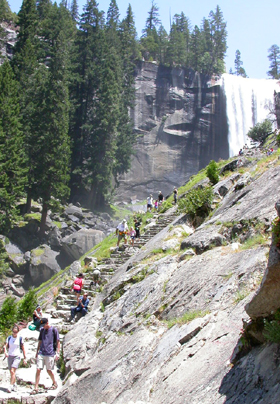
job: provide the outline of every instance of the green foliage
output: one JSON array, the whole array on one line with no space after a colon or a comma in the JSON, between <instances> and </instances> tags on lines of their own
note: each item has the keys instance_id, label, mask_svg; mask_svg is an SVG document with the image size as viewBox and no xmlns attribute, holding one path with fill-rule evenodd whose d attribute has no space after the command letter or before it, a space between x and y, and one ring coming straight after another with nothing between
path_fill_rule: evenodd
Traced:
<instances>
[{"instance_id":1,"label":"green foliage","mask_svg":"<svg viewBox=\"0 0 280 404\"><path fill-rule=\"evenodd\" d=\"M248 239L244 242L240 248L242 249L240 250L245 250L258 247L266 242L267 238L264 235L260 234L256 234L256 235Z\"/></svg>"},{"instance_id":2,"label":"green foliage","mask_svg":"<svg viewBox=\"0 0 280 404\"><path fill-rule=\"evenodd\" d=\"M279 79L280 77L280 49L278 45L274 44L268 50L269 53L268 58L270 62L270 70L267 72L268 76L269 76L274 79Z\"/></svg>"},{"instance_id":3,"label":"green foliage","mask_svg":"<svg viewBox=\"0 0 280 404\"><path fill-rule=\"evenodd\" d=\"M16 323L17 319L17 305L14 297L9 297L4 300L4 301L2 306L0 310L0 333L4 333L8 330L12 328L12 326Z\"/></svg>"},{"instance_id":4,"label":"green foliage","mask_svg":"<svg viewBox=\"0 0 280 404\"><path fill-rule=\"evenodd\" d=\"M262 143L263 143L268 136L272 131L272 124L270 120L268 119L266 119L262 122L257 124L252 128L251 128L247 134L247 136L254 140L254 141L258 141Z\"/></svg>"},{"instance_id":5,"label":"green foliage","mask_svg":"<svg viewBox=\"0 0 280 404\"><path fill-rule=\"evenodd\" d=\"M264 330L263 334L266 340L276 343L280 344L280 310L278 309L274 315L274 319L270 321L266 319L264 319Z\"/></svg>"},{"instance_id":6,"label":"green foliage","mask_svg":"<svg viewBox=\"0 0 280 404\"><path fill-rule=\"evenodd\" d=\"M209 164L206 168L206 174L210 181L213 185L217 184L219 181L219 172L217 164L214 160L211 160Z\"/></svg>"},{"instance_id":7,"label":"green foliage","mask_svg":"<svg viewBox=\"0 0 280 404\"><path fill-rule=\"evenodd\" d=\"M211 204L214 196L213 192L212 187L207 187L203 188L198 188L190 190L185 197L179 200L179 211L189 214L193 220L196 216L202 217L206 217L209 213L211 208Z\"/></svg>"},{"instance_id":8,"label":"green foliage","mask_svg":"<svg viewBox=\"0 0 280 404\"><path fill-rule=\"evenodd\" d=\"M234 60L235 66L235 73L238 77L239 76L246 78L247 77L245 69L242 67L243 63L241 60L241 52L238 50L236 50L235 57L235 62Z\"/></svg>"},{"instance_id":9,"label":"green foliage","mask_svg":"<svg viewBox=\"0 0 280 404\"><path fill-rule=\"evenodd\" d=\"M163 202L159 209L159 213L163 213L167 211L169 209L173 207L172 203L171 202L166 200L166 201Z\"/></svg>"},{"instance_id":10,"label":"green foliage","mask_svg":"<svg viewBox=\"0 0 280 404\"><path fill-rule=\"evenodd\" d=\"M25 320L31 317L33 313L34 309L37 305L37 296L34 290L35 289L30 289L20 301L18 302L17 307L17 319L18 321Z\"/></svg>"},{"instance_id":11,"label":"green foliage","mask_svg":"<svg viewBox=\"0 0 280 404\"><path fill-rule=\"evenodd\" d=\"M178 324L180 326L189 322L195 319L196 318L201 318L210 313L207 311L196 310L194 311L189 311L185 313L184 314L184 315L178 318L174 318L166 321L168 328L172 328L175 324Z\"/></svg>"},{"instance_id":12,"label":"green foliage","mask_svg":"<svg viewBox=\"0 0 280 404\"><path fill-rule=\"evenodd\" d=\"M19 103L17 89L17 85L11 68L7 60L0 68L0 233L8 231L17 217L17 213L16 202L21 198L26 180L25 157L23 150L23 140L19 118Z\"/></svg>"},{"instance_id":13,"label":"green foliage","mask_svg":"<svg viewBox=\"0 0 280 404\"><path fill-rule=\"evenodd\" d=\"M274 235L274 242L277 248L280 248L280 218L278 217L276 218L275 218L272 224L272 231Z\"/></svg>"}]
</instances>

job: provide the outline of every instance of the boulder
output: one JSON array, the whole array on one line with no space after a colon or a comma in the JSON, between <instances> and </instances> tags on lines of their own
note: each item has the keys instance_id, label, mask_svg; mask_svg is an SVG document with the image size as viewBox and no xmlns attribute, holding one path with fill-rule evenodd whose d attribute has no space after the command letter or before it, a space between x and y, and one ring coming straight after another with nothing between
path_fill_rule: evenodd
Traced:
<instances>
[{"instance_id":1,"label":"boulder","mask_svg":"<svg viewBox=\"0 0 280 404\"><path fill-rule=\"evenodd\" d=\"M6 238L3 239L3 235L2 238L4 247L9 257L10 265L13 271L18 274L24 274L26 271L27 266L27 262L25 258L25 254L24 252L17 244L10 240Z\"/></svg>"},{"instance_id":2,"label":"boulder","mask_svg":"<svg viewBox=\"0 0 280 404\"><path fill-rule=\"evenodd\" d=\"M181 242L181 250L188 248L195 248L196 254L200 254L207 250L213 246L221 246L226 237L217 232L216 226L212 226L209 228L205 228L192 234Z\"/></svg>"},{"instance_id":3,"label":"boulder","mask_svg":"<svg viewBox=\"0 0 280 404\"><path fill-rule=\"evenodd\" d=\"M60 267L57 261L57 258L60 252L53 251L48 245L43 245L31 251L31 258L29 266L29 273L31 278L34 285L37 286L44 282L48 280L56 273L60 271Z\"/></svg>"},{"instance_id":4,"label":"boulder","mask_svg":"<svg viewBox=\"0 0 280 404\"><path fill-rule=\"evenodd\" d=\"M247 304L245 308L249 316L253 319L260 317L267 317L272 314L278 309L280 308L280 255L274 243L274 237L272 237L272 242L269 254L269 258L268 263L261 285L259 289L254 296L250 303Z\"/></svg>"},{"instance_id":5,"label":"boulder","mask_svg":"<svg viewBox=\"0 0 280 404\"><path fill-rule=\"evenodd\" d=\"M56 226L51 230L50 231L48 235L48 240L51 247L55 247L56 248L61 247L61 238L62 240L61 234L57 226Z\"/></svg>"},{"instance_id":6,"label":"boulder","mask_svg":"<svg viewBox=\"0 0 280 404\"><path fill-rule=\"evenodd\" d=\"M82 209L79 207L73 205L69 205L65 210L65 213L69 218L75 216L76 218L83 219L84 215Z\"/></svg>"},{"instance_id":7,"label":"boulder","mask_svg":"<svg viewBox=\"0 0 280 404\"><path fill-rule=\"evenodd\" d=\"M101 242L105 237L104 233L102 231L91 229L82 229L74 233L69 236L63 238L61 242L62 244L62 249L68 256L74 260L77 260L83 255L93 248L97 244Z\"/></svg>"}]
</instances>

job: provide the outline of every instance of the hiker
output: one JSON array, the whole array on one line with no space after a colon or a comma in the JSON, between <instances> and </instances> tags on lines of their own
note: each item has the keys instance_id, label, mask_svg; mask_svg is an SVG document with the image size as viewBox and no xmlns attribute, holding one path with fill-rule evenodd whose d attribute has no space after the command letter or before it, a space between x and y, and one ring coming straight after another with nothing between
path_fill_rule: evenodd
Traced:
<instances>
[{"instance_id":1,"label":"hiker","mask_svg":"<svg viewBox=\"0 0 280 404\"><path fill-rule=\"evenodd\" d=\"M152 210L153 206L153 198L151 193L150 196L147 197L147 212Z\"/></svg>"},{"instance_id":2,"label":"hiker","mask_svg":"<svg viewBox=\"0 0 280 404\"><path fill-rule=\"evenodd\" d=\"M174 187L173 190L173 195L174 203L176 204L177 203L177 199L178 191L176 187Z\"/></svg>"},{"instance_id":3,"label":"hiker","mask_svg":"<svg viewBox=\"0 0 280 404\"><path fill-rule=\"evenodd\" d=\"M164 198L164 197L161 191L159 191L158 194L158 205L161 206L163 202Z\"/></svg>"},{"instance_id":4,"label":"hiker","mask_svg":"<svg viewBox=\"0 0 280 404\"><path fill-rule=\"evenodd\" d=\"M82 316L84 316L87 314L88 310L88 306L89 302L88 295L87 293L84 293L82 297L80 297L79 301L76 307L71 307L71 321L73 324L75 316L78 312L82 312Z\"/></svg>"},{"instance_id":5,"label":"hiker","mask_svg":"<svg viewBox=\"0 0 280 404\"><path fill-rule=\"evenodd\" d=\"M35 324L37 328L40 324L40 322L43 316L42 310L40 306L41 305L37 305L37 306L33 313L33 320L34 326Z\"/></svg>"},{"instance_id":6,"label":"hiker","mask_svg":"<svg viewBox=\"0 0 280 404\"><path fill-rule=\"evenodd\" d=\"M136 234L136 232L132 226L129 231L130 241L130 245L131 243L132 247L134 246L134 242Z\"/></svg>"},{"instance_id":7,"label":"hiker","mask_svg":"<svg viewBox=\"0 0 280 404\"><path fill-rule=\"evenodd\" d=\"M140 229L141 223L136 217L134 220L134 226L136 234L135 235L135 239L138 238L140 239Z\"/></svg>"},{"instance_id":8,"label":"hiker","mask_svg":"<svg viewBox=\"0 0 280 404\"><path fill-rule=\"evenodd\" d=\"M159 205L158 200L156 200L154 206L155 211L157 212L158 208Z\"/></svg>"},{"instance_id":9,"label":"hiker","mask_svg":"<svg viewBox=\"0 0 280 404\"><path fill-rule=\"evenodd\" d=\"M54 369L55 361L59 359L60 347L59 333L55 327L50 326L49 322L47 318L42 318L41 321L42 328L41 328L39 336L37 349L35 357L37 361L37 367L35 379L35 385L34 389L31 393L31 395L39 394L38 388L40 377L41 370L46 366L47 372L51 378L52 382L52 386L48 390L56 390L58 387L53 371Z\"/></svg>"},{"instance_id":10,"label":"hiker","mask_svg":"<svg viewBox=\"0 0 280 404\"><path fill-rule=\"evenodd\" d=\"M23 338L19 336L19 327L15 324L12 329L12 334L7 338L6 343L4 347L4 353L7 358L9 371L10 371L10 384L7 389L7 392L10 393L13 391L17 391L16 378L16 370L19 366L21 360L20 353L22 350L24 357L23 363L26 364L26 355L25 351Z\"/></svg>"},{"instance_id":11,"label":"hiker","mask_svg":"<svg viewBox=\"0 0 280 404\"><path fill-rule=\"evenodd\" d=\"M97 286L99 285L100 277L101 273L100 270L96 269L93 272L93 280L92 285L95 286L95 285Z\"/></svg>"},{"instance_id":12,"label":"hiker","mask_svg":"<svg viewBox=\"0 0 280 404\"><path fill-rule=\"evenodd\" d=\"M116 229L116 235L118 235L117 247L119 247L119 244L123 237L124 239L124 244L127 244L127 233L128 229L127 222L124 218L123 221L120 223L119 224Z\"/></svg>"},{"instance_id":13,"label":"hiker","mask_svg":"<svg viewBox=\"0 0 280 404\"><path fill-rule=\"evenodd\" d=\"M77 303L79 302L79 299L82 292L82 288L84 284L84 277L83 273L80 273L75 279L73 283L72 288L74 291L76 295Z\"/></svg>"}]
</instances>

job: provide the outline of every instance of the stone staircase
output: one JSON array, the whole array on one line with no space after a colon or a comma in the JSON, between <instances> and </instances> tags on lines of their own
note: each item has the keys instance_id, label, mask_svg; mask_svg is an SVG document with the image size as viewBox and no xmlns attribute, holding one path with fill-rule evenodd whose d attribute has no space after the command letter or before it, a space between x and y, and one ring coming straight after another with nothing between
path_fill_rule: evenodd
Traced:
<instances>
[{"instance_id":1,"label":"stone staircase","mask_svg":"<svg viewBox=\"0 0 280 404\"><path fill-rule=\"evenodd\" d=\"M85 280L83 290L83 292L87 292L90 300L89 310L93 305L96 295L102 291L104 285L109 282L111 278L120 266L121 266L126 262L143 246L178 217L176 213L169 215L155 215L153 220L146 227L145 232L141 235L140 239L136 239L133 248L130 244L124 245L123 244L118 248L112 248L111 253L109 258L105 258L96 264L94 269L91 270L84 273ZM76 307L76 299L74 293L71 288L73 281L71 280L66 283L61 289L56 299L56 311L52 313L55 317L60 318L66 321L70 321L70 309L72 306ZM93 271L97 269L100 271L100 280L98 285L95 284L93 278ZM78 312L74 321L78 321L80 317Z\"/></svg>"}]
</instances>

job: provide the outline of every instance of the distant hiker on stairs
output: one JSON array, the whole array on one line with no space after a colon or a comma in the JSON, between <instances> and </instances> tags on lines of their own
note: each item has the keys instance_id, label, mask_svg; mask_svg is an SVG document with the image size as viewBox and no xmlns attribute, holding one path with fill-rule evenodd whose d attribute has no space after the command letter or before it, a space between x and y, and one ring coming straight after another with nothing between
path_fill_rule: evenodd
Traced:
<instances>
[{"instance_id":1,"label":"distant hiker on stairs","mask_svg":"<svg viewBox=\"0 0 280 404\"><path fill-rule=\"evenodd\" d=\"M82 290L82 288L84 284L84 276L81 272L75 279L72 286L73 289L76 294L77 304L79 301L79 300Z\"/></svg>"},{"instance_id":2,"label":"distant hiker on stairs","mask_svg":"<svg viewBox=\"0 0 280 404\"><path fill-rule=\"evenodd\" d=\"M81 312L82 316L84 316L87 314L88 310L89 301L87 292L86 294L85 292L82 297L80 297L79 301L76 307L71 307L71 322L74 322L75 315L79 312Z\"/></svg>"},{"instance_id":3,"label":"distant hiker on stairs","mask_svg":"<svg viewBox=\"0 0 280 404\"><path fill-rule=\"evenodd\" d=\"M127 235L128 229L127 222L124 218L123 221L120 223L119 224L116 229L116 235L118 235L117 247L119 247L120 240L121 241L124 237L124 244L127 244Z\"/></svg>"}]
</instances>

